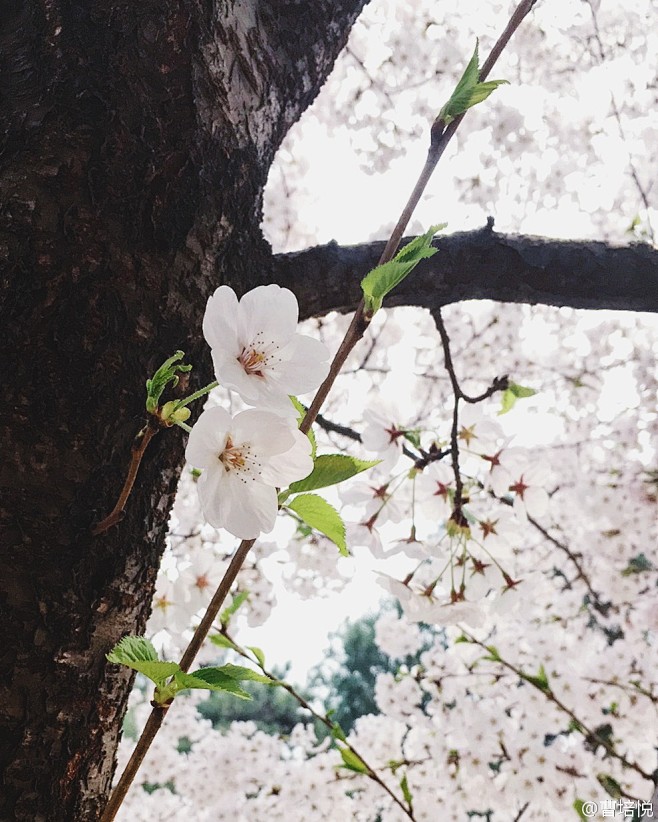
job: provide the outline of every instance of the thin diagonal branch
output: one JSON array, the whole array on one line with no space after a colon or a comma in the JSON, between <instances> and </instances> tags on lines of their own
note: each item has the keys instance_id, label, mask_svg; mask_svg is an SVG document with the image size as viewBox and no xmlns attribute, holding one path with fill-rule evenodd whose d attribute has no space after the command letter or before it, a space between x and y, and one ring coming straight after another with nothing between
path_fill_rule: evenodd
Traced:
<instances>
[{"instance_id":1,"label":"thin diagonal branch","mask_svg":"<svg viewBox=\"0 0 658 822\"><path fill-rule=\"evenodd\" d=\"M320 713L313 708L309 702L288 683L278 678L266 668L257 656L238 645L228 633L226 628L222 628L221 633L231 644L236 653L258 666L263 674L269 678L274 683L285 690L308 712L332 732L335 730L335 725L328 716ZM409 819L414 820L413 810L399 799L382 779L374 768L370 766L364 757L351 743L343 739L342 743L358 758L367 770L363 775L378 784L401 809Z\"/></svg>"}]
</instances>

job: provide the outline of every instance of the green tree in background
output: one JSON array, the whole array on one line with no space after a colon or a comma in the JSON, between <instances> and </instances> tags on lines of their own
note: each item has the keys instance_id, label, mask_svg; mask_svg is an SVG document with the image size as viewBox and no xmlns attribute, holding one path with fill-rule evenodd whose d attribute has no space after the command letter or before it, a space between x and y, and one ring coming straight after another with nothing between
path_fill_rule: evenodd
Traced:
<instances>
[{"instance_id":1,"label":"green tree in background","mask_svg":"<svg viewBox=\"0 0 658 822\"><path fill-rule=\"evenodd\" d=\"M332 648L326 659L312 671L309 680L309 689L332 712L332 717L347 734L360 716L379 713L375 698L375 682L380 673L398 673L401 667L409 669L420 662L420 656L429 646L433 631L429 626L420 626L427 640L417 653L399 660L393 659L380 650L375 641L375 626L380 614L371 614L351 623L347 620L332 638Z\"/></svg>"},{"instance_id":2,"label":"green tree in background","mask_svg":"<svg viewBox=\"0 0 658 822\"><path fill-rule=\"evenodd\" d=\"M417 653L399 660L393 659L381 651L375 641L375 626L380 614L365 615L354 622L345 621L342 626L332 637L332 642L325 659L310 672L307 687L295 687L296 692L325 711L330 711L333 720L338 722L345 732L349 732L360 716L379 713L375 698L375 682L380 673L397 674L401 667L408 669L419 664L420 657L433 636L432 628L423 625L421 629L427 640ZM282 688L246 681L243 686L252 696L252 701L238 700L229 693L214 692L198 706L199 712L213 723L213 727L220 730L227 729L233 721L253 721L261 731L274 735L288 735L297 723L308 723L312 720L291 694ZM282 667L275 667L273 673L280 679L287 682L288 664ZM326 727L316 722L316 732L320 738L326 735Z\"/></svg>"}]
</instances>

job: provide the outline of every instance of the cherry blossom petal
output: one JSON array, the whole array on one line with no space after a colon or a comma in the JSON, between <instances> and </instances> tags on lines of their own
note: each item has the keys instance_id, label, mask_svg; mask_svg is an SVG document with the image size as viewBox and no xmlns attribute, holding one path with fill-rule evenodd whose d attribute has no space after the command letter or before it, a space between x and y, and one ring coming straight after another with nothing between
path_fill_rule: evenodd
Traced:
<instances>
[{"instance_id":1,"label":"cherry blossom petal","mask_svg":"<svg viewBox=\"0 0 658 822\"><path fill-rule=\"evenodd\" d=\"M242 539L256 539L260 533L269 533L274 527L278 508L276 491L274 487L253 481L247 491L240 480L231 478L226 484L225 493L225 499L227 503L225 519L222 525L233 535Z\"/></svg>"},{"instance_id":2,"label":"cherry blossom petal","mask_svg":"<svg viewBox=\"0 0 658 822\"><path fill-rule=\"evenodd\" d=\"M286 452L295 444L295 430L286 420L270 411L258 409L248 409L238 414L233 418L231 430L236 442L249 442L261 457L268 457Z\"/></svg>"},{"instance_id":3,"label":"cherry blossom petal","mask_svg":"<svg viewBox=\"0 0 658 822\"><path fill-rule=\"evenodd\" d=\"M211 349L225 350L236 358L238 354L238 302L237 297L233 289L227 286L220 286L208 300L203 320L203 334Z\"/></svg>"},{"instance_id":4,"label":"cherry blossom petal","mask_svg":"<svg viewBox=\"0 0 658 822\"><path fill-rule=\"evenodd\" d=\"M225 409L218 407L214 407L204 411L193 428L193 434L189 438L186 450L186 460L196 468L203 469L215 464L219 454L223 451L227 435L231 425L231 417Z\"/></svg>"},{"instance_id":5,"label":"cherry blossom petal","mask_svg":"<svg viewBox=\"0 0 658 822\"><path fill-rule=\"evenodd\" d=\"M313 460L311 456L311 444L307 436L297 429L293 429L289 432L293 435L294 442L292 446L283 453L273 456L263 468L262 476L264 481L279 487L284 487L293 482L304 478L310 474L313 469Z\"/></svg>"},{"instance_id":6,"label":"cherry blossom petal","mask_svg":"<svg viewBox=\"0 0 658 822\"><path fill-rule=\"evenodd\" d=\"M239 328L240 336L245 340L253 340L260 332L266 344L273 343L285 344L295 333L298 320L298 306L296 296L288 289L282 288L275 284L260 286L251 290L241 298L239 309Z\"/></svg>"}]
</instances>

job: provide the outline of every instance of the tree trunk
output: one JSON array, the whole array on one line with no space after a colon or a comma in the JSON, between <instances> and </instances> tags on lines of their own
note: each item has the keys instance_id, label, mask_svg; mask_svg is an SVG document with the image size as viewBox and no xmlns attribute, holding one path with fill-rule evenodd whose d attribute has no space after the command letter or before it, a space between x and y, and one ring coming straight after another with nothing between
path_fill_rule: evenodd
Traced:
<instances>
[{"instance_id":1,"label":"tree trunk","mask_svg":"<svg viewBox=\"0 0 658 822\"><path fill-rule=\"evenodd\" d=\"M144 381L167 356L182 347L195 365L192 388L213 378L199 333L206 297L222 282L241 292L269 279L270 253L259 232L262 191L273 155L287 130L316 95L365 0L143 0L137 3L66 0L28 0L3 6L0 25L0 231L3 404L2 425L0 589L2 665L0 683L0 820L94 820L106 802L131 676L105 661L105 653L122 635L144 630L183 450L179 429L161 432L149 447L123 520L112 530L93 538L89 528L112 508L123 482L134 435L144 423Z\"/></svg>"}]
</instances>

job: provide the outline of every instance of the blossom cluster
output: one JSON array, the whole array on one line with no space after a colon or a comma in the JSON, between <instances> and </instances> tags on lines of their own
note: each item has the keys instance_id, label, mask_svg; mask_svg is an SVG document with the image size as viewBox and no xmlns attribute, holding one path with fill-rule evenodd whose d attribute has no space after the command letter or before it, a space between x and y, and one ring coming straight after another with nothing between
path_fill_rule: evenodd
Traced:
<instances>
[{"instance_id":1,"label":"blossom cluster","mask_svg":"<svg viewBox=\"0 0 658 822\"><path fill-rule=\"evenodd\" d=\"M450 462L439 459L414 476L402 447L414 448L403 435L394 438L394 457L383 453L391 432L415 430L423 447L430 436L444 444L449 423L449 398L441 381L432 382L431 394L417 379L405 408L387 408L378 400L365 421L345 419L345 394L357 395L366 379L379 394L390 394L379 374L400 331L394 315L376 329L383 349L371 355L372 373L366 368L344 377L327 415L360 429L368 446L388 462L338 493L353 516L351 562L370 563L402 606L400 616L384 615L377 624L376 643L388 655L399 659L418 650L418 621L434 623L437 637L414 668L379 674L375 693L379 714L360 718L348 737L395 794L404 771L418 820L465 819L489 814L493 822L514 818L528 802L528 819L572 818L575 800L600 800L606 795L598 776L635 798L648 798L652 786L593 739L594 732L647 774L655 768L657 628L655 559L651 547L656 540L655 487L643 474L657 430L655 415L636 403L614 419L592 423L577 411L584 405L598 407L608 377L597 364L603 356L612 368L629 368L642 395L651 396L658 388L652 351L656 336L636 323L604 320L575 336L571 318L553 310L526 315L524 308L495 306L454 335L462 371L477 375L481 357L470 339L495 352L511 344L500 329L506 319L510 338L542 320L570 356L559 385L539 354L528 355L519 367L530 383L541 388L551 412L528 411L533 436L560 421L559 437L531 450L509 440L526 412L521 408L497 418L497 406L460 413L460 463L469 501L470 538L450 538L444 527L451 517L455 480ZM288 741L263 733L249 723L237 723L224 735L210 728L190 703L165 731L141 778L152 794L138 788L130 798L122 818L140 820L157 811L175 816L187 811L197 818L403 820L405 816L382 790L361 775L344 773L337 750L324 748L301 726ZM273 586L270 566L282 561L282 547L260 546L239 587L250 594L241 609L252 626L266 619L275 594L284 608L286 595L321 596L345 583L333 552L297 537L285 546L285 561L293 561ZM229 554L208 525L198 526L197 504L188 478L176 503L173 542L180 560L178 580L167 583L170 617L187 608L186 622L218 570L206 565L205 553ZM517 670L535 677L543 667L551 693L574 715L568 715L538 689L479 646L463 640L466 634L494 649ZM422 364L436 353L421 315L410 358ZM186 754L177 753L178 739L187 736L193 748ZM464 581L464 600L451 602L451 582L458 593ZM409 310L399 311L399 326L409 327ZM318 433L320 448L336 436ZM620 342L635 339L631 357ZM269 655L268 641L250 638ZM507 586L501 568L519 585ZM484 334L492 315L500 321ZM410 539L410 520L416 523L415 539ZM392 773L390 763L405 763Z\"/></svg>"},{"instance_id":2,"label":"blossom cluster","mask_svg":"<svg viewBox=\"0 0 658 822\"><path fill-rule=\"evenodd\" d=\"M633 317L478 304L445 311L458 372L477 395L493 374L507 369L541 391L542 405L497 419L497 408L460 412L460 455L470 533L449 537L445 529L453 510L456 480L448 456L410 478L408 430L419 429L423 446L433 438L445 449L451 397L431 318L400 308L398 318L375 317L376 348L365 356L355 351L324 415L359 431L365 447L384 460L377 472L340 493L354 515L349 531L356 562L371 563L402 608L379 619L375 640L382 651L399 659L418 650L419 620L435 623L436 639L415 668L380 674L376 688L378 715L361 717L348 736L395 795L404 775L417 821L480 819L577 819L579 803L618 794L648 800L654 788L631 764L651 774L656 764L658 632L656 534L656 334L649 324ZM606 0L581 5L561 1L533 11L535 23L520 31L506 77L523 67L524 83L501 91L499 119L475 110L441 195L465 205L450 215L452 229L483 222L494 202L497 229L604 236L627 242L628 225L649 220L634 187L651 182L658 144L651 136L652 35L649 0L628 7ZM252 723L235 723L223 736L181 698L140 777L145 790L132 791L120 818L134 820L160 818L295 820L351 819L392 822L408 818L375 783L341 768L340 756L300 726L288 740L258 731ZM407 150L443 101L435 76L448 76L477 36L496 37L501 2L480 6L477 21L467 19L464 4L371 2L327 88L358 124L351 142L369 170L391 152ZM317 163L300 169L304 148L288 141L266 197L268 235L290 250L317 242L312 221L321 222L327 238L346 239L326 219L331 183L344 198L344 183L337 174L322 177L323 197L318 197ZM208 528L198 526L184 483L176 505L175 529L191 536L173 545L181 574L160 589L168 627L186 623L203 598L212 572L202 552L227 553ZM297 596L325 595L345 582L328 552L298 538L288 543L283 584ZM275 597L287 595L268 578L267 562L249 566L244 607L250 625L264 620ZM239 374L223 376L225 386L259 370L258 349L237 345L228 362ZM342 116L331 103L298 128L318 140L317 116L334 125ZM362 208L375 228L390 217L390 201L384 196ZM403 106L410 115L382 129L381 104ZM323 324L324 339L337 344L344 317ZM355 228L351 209L334 209L351 232ZM624 120L622 140L611 107L611 93ZM466 638L466 633L498 653L512 668ZM400 409L386 410L383 395L402 400ZM412 17L420 12L427 24L420 38ZM563 67L545 84L546 63ZM139 724L150 710L146 701L135 710ZM436 198L429 199L427 219L435 219ZM364 419L362 409L373 392L378 395ZM346 444L337 433L329 438L335 448ZM350 399L362 404L350 419ZM366 38L366 21L378 34ZM563 133L556 151L556 122ZM383 67L386 80L372 82ZM414 61L425 74L411 74Z\"/></svg>"},{"instance_id":3,"label":"blossom cluster","mask_svg":"<svg viewBox=\"0 0 658 822\"><path fill-rule=\"evenodd\" d=\"M220 286L208 301L203 323L204 335L211 348L216 378L219 384L237 393L243 402L254 407L232 416L222 407L211 407L204 410L191 432L186 452L187 461L201 472L198 487L203 514L210 524L243 539L254 539L261 533L269 533L274 526L278 506L276 489L308 475L313 467L309 439L298 430L295 410L289 396L313 390L322 382L328 371L328 350L319 340L297 333L298 303L291 291L274 284L255 288L239 299L229 286Z\"/></svg>"}]
</instances>

